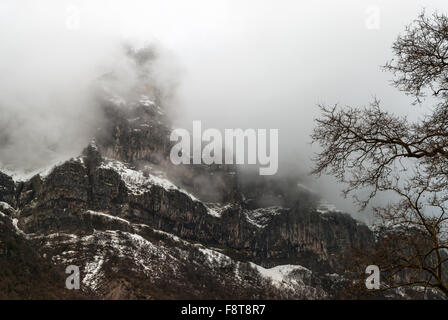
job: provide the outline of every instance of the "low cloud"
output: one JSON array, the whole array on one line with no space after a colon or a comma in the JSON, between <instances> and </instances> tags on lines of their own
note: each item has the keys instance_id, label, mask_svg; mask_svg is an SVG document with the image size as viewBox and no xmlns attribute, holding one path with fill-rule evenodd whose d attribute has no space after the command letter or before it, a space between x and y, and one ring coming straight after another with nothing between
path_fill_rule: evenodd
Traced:
<instances>
[{"instance_id":1,"label":"low cloud","mask_svg":"<svg viewBox=\"0 0 448 320\"><path fill-rule=\"evenodd\" d=\"M388 85L389 75L380 72L379 66L390 58L390 47L394 39L422 8L448 10L448 5L443 1L416 0L404 6L399 3L357 0L331 1L235 1L175 0L127 1L109 0L90 1L74 0L20 1L5 0L0 3L0 161L2 166L31 169L78 154L101 124L101 112L92 98L91 85L99 75L118 69L122 71L120 88L133 85L135 78L123 54L123 42L140 45L147 41L167 50L160 53L157 67L151 70L154 82L167 90L174 126L189 129L194 120L201 120L205 128L279 129L279 174L287 175L294 173L303 177L303 183L343 209L354 211L350 200L341 199L339 186L329 178L318 180L307 176L312 164L310 160L314 150L309 137L318 113L317 104L367 105L374 95L379 96L388 110L407 115L419 114L410 109L410 99ZM373 5L375 16L375 28L369 28Z\"/></svg>"}]
</instances>

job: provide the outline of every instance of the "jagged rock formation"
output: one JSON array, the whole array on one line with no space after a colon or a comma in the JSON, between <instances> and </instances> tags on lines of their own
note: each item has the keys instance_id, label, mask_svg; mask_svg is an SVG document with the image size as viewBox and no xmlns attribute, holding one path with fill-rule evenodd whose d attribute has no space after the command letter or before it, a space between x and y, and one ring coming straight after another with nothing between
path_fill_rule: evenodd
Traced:
<instances>
[{"instance_id":1,"label":"jagged rock formation","mask_svg":"<svg viewBox=\"0 0 448 320\"><path fill-rule=\"evenodd\" d=\"M5 174L1 172L0 173L0 201L10 203L15 206L15 184L12 178Z\"/></svg>"},{"instance_id":2,"label":"jagged rock formation","mask_svg":"<svg viewBox=\"0 0 448 320\"><path fill-rule=\"evenodd\" d=\"M14 215L15 210L4 202L0 202L0 211L6 213L0 213L0 299L84 299L97 297L87 288L82 292L71 291L64 289L65 277L62 269L52 263L48 257L39 254L40 248L21 234L16 228L10 217Z\"/></svg>"},{"instance_id":3,"label":"jagged rock formation","mask_svg":"<svg viewBox=\"0 0 448 320\"><path fill-rule=\"evenodd\" d=\"M7 286L5 298L44 298L165 299L180 298L313 299L336 298L349 281L340 261L351 247L370 246L374 241L374 235L367 226L342 213L319 211L316 196L300 187L294 177L278 179L247 174L230 165L209 165L175 166L169 161L171 125L156 90L149 90L143 85L127 97L118 96L106 87L99 97L107 121L81 155L23 181L16 181L0 171L0 263L2 271L15 269L19 262L30 266L47 285L41 291L28 295L25 289L15 290L11 285L28 279L30 275L8 273L0 279L0 288ZM80 266L82 280L81 291L73 292L65 289L64 269L69 265ZM139 67L152 56L138 54L137 60Z\"/></svg>"},{"instance_id":4,"label":"jagged rock formation","mask_svg":"<svg viewBox=\"0 0 448 320\"><path fill-rule=\"evenodd\" d=\"M8 227L20 241L36 248L34 259L49 259L60 274L66 266L73 264L81 267L83 292L87 297L114 298L291 298L309 299L337 297L345 281L339 260L351 246L368 246L373 240L373 233L366 227L343 213L317 213L315 199L289 180L283 188L281 181L265 181L255 177L250 184L245 183L233 166L208 166L174 167L167 158L171 145L169 139L170 128L162 109L146 97L140 97L129 109L122 109L110 99L103 102L109 125L99 132L95 141L88 146L80 157L72 159L26 181L15 181L4 174L0 174L0 196L3 228ZM2 250L1 259L8 258Z\"/></svg>"}]
</instances>

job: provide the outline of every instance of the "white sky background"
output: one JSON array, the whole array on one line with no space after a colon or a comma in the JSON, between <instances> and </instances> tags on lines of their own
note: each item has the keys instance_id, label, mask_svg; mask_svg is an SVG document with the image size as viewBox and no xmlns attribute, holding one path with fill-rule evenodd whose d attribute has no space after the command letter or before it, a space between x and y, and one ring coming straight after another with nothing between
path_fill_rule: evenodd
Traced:
<instances>
[{"instance_id":1,"label":"white sky background","mask_svg":"<svg viewBox=\"0 0 448 320\"><path fill-rule=\"evenodd\" d=\"M12 101L0 97L0 110L9 123L18 111L32 115L25 123L39 125L37 120L47 118L49 114L44 106L37 113L30 109L34 103L45 104L54 91L67 93L77 99L62 99L62 104L74 104L50 115L55 118L67 116L83 119L82 123L88 123L87 110L81 115L71 109L80 111L76 104L82 103L80 95L88 81L94 77L99 63L104 65L115 56L113 44L118 40L130 38L138 42L156 41L171 53L172 62L166 59L167 69L181 69L180 84L176 106L176 125L189 128L193 120L202 120L205 127L230 128L280 128L280 164L306 172L310 170L311 149L309 135L313 127L313 119L318 116L317 103L349 105L366 105L374 95L381 99L386 109L416 118L422 109L410 106L411 99L389 86L390 74L382 72L379 67L391 57L391 44L400 32L425 8L430 12L435 9L448 14L448 1L400 0L377 1L351 0L304 1L292 0L246 0L230 1L206 0L116 1L112 0L64 1L37 1L1 0L0 5L0 94L12 97L20 93L20 101ZM329 200L344 209L351 208L351 203L341 199L336 186L331 183L319 183L313 187L321 190ZM369 29L366 25L374 10L379 10L379 29ZM48 139L57 141L62 129L54 127L53 136L43 127ZM78 123L63 124L64 129L76 133ZM0 150L0 161L7 156ZM80 148L84 141L79 141L75 146ZM35 136L38 128L28 134Z\"/></svg>"}]
</instances>

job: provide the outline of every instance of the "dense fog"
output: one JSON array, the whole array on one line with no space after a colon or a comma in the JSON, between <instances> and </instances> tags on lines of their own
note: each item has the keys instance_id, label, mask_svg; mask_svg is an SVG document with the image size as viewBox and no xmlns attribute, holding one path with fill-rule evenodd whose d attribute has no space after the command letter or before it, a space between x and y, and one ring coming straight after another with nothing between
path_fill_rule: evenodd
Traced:
<instances>
[{"instance_id":1,"label":"dense fog","mask_svg":"<svg viewBox=\"0 0 448 320\"><path fill-rule=\"evenodd\" d=\"M92 96L92 83L103 74L115 69L123 73L123 89L135 82L134 69L123 55L123 42L137 47L152 43L160 53L152 70L154 81L163 88L177 88L171 100L166 102L176 127L190 129L193 120L201 120L204 128L279 128L279 174L299 173L303 178L303 184L315 190L340 208L354 212L350 199L344 200L339 193L341 188L329 178L317 179L308 175L312 165L311 159L315 146L310 145L310 136L320 103L360 106L368 104L375 96L381 99L384 108L416 119L427 106L411 106L412 99L388 85L392 75L380 71L380 67L391 57L391 45L394 40L424 7L428 10L448 8L445 1L413 1L404 6L397 1L297 1L293 0L233 1L131 1L22 1L2 0L0 6L0 165L11 170L34 170L80 153L103 120Z\"/></svg>"}]
</instances>

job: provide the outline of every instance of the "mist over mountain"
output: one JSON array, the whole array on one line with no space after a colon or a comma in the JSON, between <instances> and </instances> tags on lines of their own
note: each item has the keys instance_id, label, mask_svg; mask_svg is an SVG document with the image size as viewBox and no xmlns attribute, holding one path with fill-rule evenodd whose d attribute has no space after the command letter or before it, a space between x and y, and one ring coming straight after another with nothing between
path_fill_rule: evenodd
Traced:
<instances>
[{"instance_id":1,"label":"mist over mountain","mask_svg":"<svg viewBox=\"0 0 448 320\"><path fill-rule=\"evenodd\" d=\"M272 1L230 1L217 5L202 1L170 1L169 5L163 1L48 1L32 2L3 1L0 5L0 51L1 116L0 121L0 164L12 170L33 170L78 154L102 124L104 118L94 98L94 84L98 77L111 72L120 73L120 90L125 91L136 81L136 69L124 54L123 43L138 48L151 44L158 48L159 53L150 73L152 81L167 92L164 104L169 105L174 127L190 128L193 120L201 120L207 128L278 128L280 132L279 175L287 175L293 172L302 178L302 182L344 210L355 211L350 200L341 199L339 186L325 176L321 181L309 176L313 151L309 136L318 113L317 103L338 103L365 106L373 95L380 97L385 107L417 118L423 110L405 111L399 105L408 105L410 99L392 90L387 84L389 77L378 69L390 56L389 47L395 36L422 8L444 8L442 1L416 1L404 8L396 3L371 3L367 1L343 1L337 4L327 0L319 5L287 1L281 6ZM365 24L373 8L379 10L379 28L371 30ZM360 83L359 74L365 75Z\"/></svg>"},{"instance_id":2,"label":"mist over mountain","mask_svg":"<svg viewBox=\"0 0 448 320\"><path fill-rule=\"evenodd\" d=\"M50 0L21 2L5 0L0 6L0 298L39 299L43 298L152 299L380 299L441 298L437 291L416 288L367 291L364 265L378 264L383 256L369 254L400 235L401 228L384 229L371 224L371 207L359 215L351 199L341 197L342 185L331 178L310 175L317 146L309 144L320 104L362 106L379 96L386 111L417 120L429 109L425 103L413 109L407 107L413 99L389 87L389 76L379 69L391 56L390 45L403 28L423 8L448 9L444 1L417 0L406 6L389 2L360 0L301 2L293 0L229 1ZM226 163L172 163L173 131L178 128L192 131L194 121L200 121L203 129L252 129L279 129L278 174L262 176L257 165ZM78 288L70 288L63 278L68 266L78 268ZM392 197L390 193L375 200L386 204ZM420 239L417 231L409 228L411 240ZM399 273L397 280L406 278L408 273ZM365 189L353 193L362 196Z\"/></svg>"},{"instance_id":3,"label":"mist over mountain","mask_svg":"<svg viewBox=\"0 0 448 320\"><path fill-rule=\"evenodd\" d=\"M101 88L101 79L108 76L115 78L114 82L109 83L110 89L124 96L131 94L131 89L138 85L158 87L165 92L164 100L169 104L171 88L176 82L166 79L156 79L159 67L157 58L152 56L150 65L139 64L131 56L131 52L139 48L122 40L97 38L102 42L96 42L89 38L67 39L62 35L56 35L51 31L36 35L30 42L28 37L12 39L11 43L3 42L0 80L2 87L0 102L2 113L0 131L1 150L0 159L3 168L25 172L39 169L79 154L85 146L94 136L98 128L105 125L104 116L96 98Z\"/></svg>"}]
</instances>

